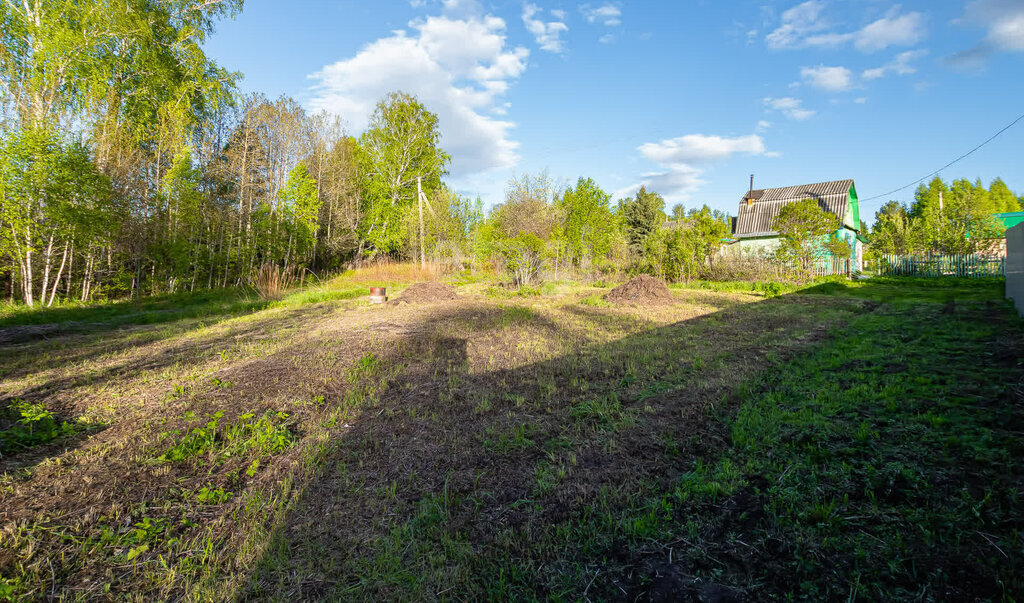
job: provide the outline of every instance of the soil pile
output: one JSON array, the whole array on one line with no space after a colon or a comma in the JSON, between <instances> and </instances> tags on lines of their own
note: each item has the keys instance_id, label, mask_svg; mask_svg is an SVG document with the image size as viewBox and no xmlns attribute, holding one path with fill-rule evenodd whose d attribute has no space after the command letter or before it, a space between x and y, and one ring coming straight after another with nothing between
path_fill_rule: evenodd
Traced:
<instances>
[{"instance_id":1,"label":"soil pile","mask_svg":"<svg viewBox=\"0 0 1024 603\"><path fill-rule=\"evenodd\" d=\"M611 302L619 304L646 305L656 305L673 303L675 298L665 284L660 280L648 275L640 275L613 289L607 294L606 299Z\"/></svg>"},{"instance_id":2,"label":"soil pile","mask_svg":"<svg viewBox=\"0 0 1024 603\"><path fill-rule=\"evenodd\" d=\"M396 298L390 301L391 304L414 303L426 303L453 300L458 297L455 287L447 284L436 282L423 282L413 284L407 288Z\"/></svg>"}]
</instances>

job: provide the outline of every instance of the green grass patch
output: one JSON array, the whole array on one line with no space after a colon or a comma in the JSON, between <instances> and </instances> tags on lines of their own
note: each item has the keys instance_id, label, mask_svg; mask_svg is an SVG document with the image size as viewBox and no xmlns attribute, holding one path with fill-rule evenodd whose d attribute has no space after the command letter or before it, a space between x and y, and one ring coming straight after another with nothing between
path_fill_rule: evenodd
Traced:
<instances>
[{"instance_id":1,"label":"green grass patch","mask_svg":"<svg viewBox=\"0 0 1024 603\"><path fill-rule=\"evenodd\" d=\"M898 302L907 303L936 302L943 303L1000 300L1004 297L1005 279L992 277L976 278L937 277L933 278L911 277L875 277L865 280L856 280L834 279L809 285L800 289L801 293L860 298L883 302Z\"/></svg>"},{"instance_id":2,"label":"green grass patch","mask_svg":"<svg viewBox=\"0 0 1024 603\"><path fill-rule=\"evenodd\" d=\"M858 318L829 344L769 371L748 389L732 427L732 446L719 460L699 466L679 480L678 500L706 501L692 517L705 535L723 529L758 550L785 550L785 554L756 556L754 582L784 580L779 591L800 598L940 598L954 594L999 598L1024 590L1018 522L1024 473L1012 468L1024 450L1019 431L1024 424L1022 409L1011 403L1012 384L1021 378L1022 365L991 362L992 342L1002 337L1024 338L1020 321L985 321L976 305L967 317L946 315L937 306L919 306L916 312L881 310ZM746 488L747 512L758 519L743 527L722 520L720 502Z\"/></svg>"},{"instance_id":3,"label":"green grass patch","mask_svg":"<svg viewBox=\"0 0 1024 603\"><path fill-rule=\"evenodd\" d=\"M603 295L594 294L581 298L579 303L583 305L594 307L610 307L612 304L605 300Z\"/></svg>"},{"instance_id":4,"label":"green grass patch","mask_svg":"<svg viewBox=\"0 0 1024 603\"><path fill-rule=\"evenodd\" d=\"M534 312L531 308L522 306L511 305L507 306L501 306L501 312L500 323L502 327L506 327L527 324L532 321L536 316Z\"/></svg>"},{"instance_id":5,"label":"green grass patch","mask_svg":"<svg viewBox=\"0 0 1024 603\"><path fill-rule=\"evenodd\" d=\"M124 324L154 324L184 319L247 313L268 307L269 302L241 289L219 289L199 292L163 295L133 300L84 304L73 303L47 308L32 308L19 304L0 305L0 327L23 325L61 323L66 322L101 323L113 326Z\"/></svg>"},{"instance_id":6,"label":"green grass patch","mask_svg":"<svg viewBox=\"0 0 1024 603\"><path fill-rule=\"evenodd\" d=\"M6 409L0 412L0 426L4 426L0 431L0 455L5 455L70 436L98 427L99 425L79 420L71 422L61 420L40 403L31 403L20 400L13 400Z\"/></svg>"},{"instance_id":7,"label":"green grass patch","mask_svg":"<svg viewBox=\"0 0 1024 603\"><path fill-rule=\"evenodd\" d=\"M234 422L226 424L222 422L223 412L218 412L209 416L205 424L189 429L183 433L171 432L165 435L173 437L181 436L176 443L158 457L160 461L175 462L202 456L215 460L243 454L258 457L271 456L280 453L293 445L295 438L289 428L289 414L282 412L269 412L257 417L256 413L245 413Z\"/></svg>"}]
</instances>

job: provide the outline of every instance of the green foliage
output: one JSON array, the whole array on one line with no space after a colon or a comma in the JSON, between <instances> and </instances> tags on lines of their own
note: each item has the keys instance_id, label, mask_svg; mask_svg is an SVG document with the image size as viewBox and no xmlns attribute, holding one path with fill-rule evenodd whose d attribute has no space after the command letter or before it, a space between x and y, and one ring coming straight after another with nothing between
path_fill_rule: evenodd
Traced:
<instances>
[{"instance_id":1,"label":"green foliage","mask_svg":"<svg viewBox=\"0 0 1024 603\"><path fill-rule=\"evenodd\" d=\"M804 267L813 259L822 255L826 252L824 245L829 237L840 227L838 218L820 206L817 200L810 198L784 205L774 219L772 226L779 234L781 243L778 252L779 257L785 261L795 262Z\"/></svg>"},{"instance_id":2,"label":"green foliage","mask_svg":"<svg viewBox=\"0 0 1024 603\"><path fill-rule=\"evenodd\" d=\"M201 488L196 494L196 500L202 504L215 505L222 504L228 501L233 496L232 492L226 491L220 487L215 487L209 485Z\"/></svg>"},{"instance_id":3,"label":"green foliage","mask_svg":"<svg viewBox=\"0 0 1024 603\"><path fill-rule=\"evenodd\" d=\"M648 237L657 232L665 221L664 206L664 200L659 194L647 191L646 187L642 186L633 199L620 202L626 237L630 247L636 252L641 252Z\"/></svg>"},{"instance_id":4,"label":"green foliage","mask_svg":"<svg viewBox=\"0 0 1024 603\"><path fill-rule=\"evenodd\" d=\"M417 179L421 178L424 191L430 196L440 188L440 179L447 171L450 156L439 148L440 136L437 115L427 110L414 96L395 91L379 102L367 129L360 138L360 160L363 195L363 214L359 230L362 246L372 255L397 252L406 237L404 216L417 205Z\"/></svg>"},{"instance_id":5,"label":"green foliage","mask_svg":"<svg viewBox=\"0 0 1024 603\"><path fill-rule=\"evenodd\" d=\"M94 166L85 146L78 142L68 144L59 139L52 129L40 126L8 132L0 141L0 253L16 259L15 268L19 277L24 302L31 307L37 300L46 306L48 294L52 299L53 293L46 278L41 280L38 295L34 294L39 259L52 252L54 237L71 237L89 245L107 228L113 209L110 204L109 182Z\"/></svg>"},{"instance_id":6,"label":"green foliage","mask_svg":"<svg viewBox=\"0 0 1024 603\"><path fill-rule=\"evenodd\" d=\"M594 264L610 253L617 226L610 209L610 195L604 192L592 179L581 177L574 188L570 188L563 192L556 205L562 210L563 225L562 235L568 260L578 267L585 264Z\"/></svg>"},{"instance_id":7,"label":"green foliage","mask_svg":"<svg viewBox=\"0 0 1024 603\"><path fill-rule=\"evenodd\" d=\"M546 252L546 245L537 235L527 232L521 232L514 237L502 240L496 244L496 248L502 259L506 270L512 278L513 284L521 287L537 281L544 263Z\"/></svg>"},{"instance_id":8,"label":"green foliage","mask_svg":"<svg viewBox=\"0 0 1024 603\"><path fill-rule=\"evenodd\" d=\"M241 8L242 0L196 4L187 0L164 0L148 3L99 0L86 3L44 1L0 4L0 48L0 67L9 101L14 105L20 125L34 127L46 122L57 123L70 115L82 117L94 111L118 118L140 136L156 121L158 113L176 110L195 114L207 108L234 78L207 59L201 47L217 18L232 15Z\"/></svg>"},{"instance_id":9,"label":"green foliage","mask_svg":"<svg viewBox=\"0 0 1024 603\"><path fill-rule=\"evenodd\" d=\"M10 454L19 450L50 442L62 437L76 434L87 428L86 424L61 421L41 403L32 403L14 399L4 412L0 412L0 425L6 425L0 432L0 454Z\"/></svg>"},{"instance_id":10,"label":"green foliage","mask_svg":"<svg viewBox=\"0 0 1024 603\"><path fill-rule=\"evenodd\" d=\"M729 226L706 205L698 210L691 210L688 215L677 220L671 227L663 228L647 236L644 241L639 269L671 282L683 279L689 280L695 277L712 263L721 245L721 240L729 234Z\"/></svg>"},{"instance_id":11,"label":"green foliage","mask_svg":"<svg viewBox=\"0 0 1024 603\"><path fill-rule=\"evenodd\" d=\"M990 250L1004 234L1002 226L992 214L1019 210L1019 201L1000 179L994 180L987 191L980 180L974 182L964 179L955 180L949 186L938 176L930 182L919 186L915 193L915 201L908 207L890 201L877 212L871 238L872 248L881 253L908 254L927 252L946 254L971 254Z\"/></svg>"},{"instance_id":12,"label":"green foliage","mask_svg":"<svg viewBox=\"0 0 1024 603\"><path fill-rule=\"evenodd\" d=\"M321 204L317 183L309 173L307 166L303 163L299 163L290 171L284 188L279 192L280 208L285 217L285 229L291 242L290 253L292 250L295 256L306 257L311 253L318 233Z\"/></svg>"},{"instance_id":13,"label":"green foliage","mask_svg":"<svg viewBox=\"0 0 1024 603\"><path fill-rule=\"evenodd\" d=\"M907 207L895 201L889 201L880 208L876 213L870 236L870 244L873 251L883 254L896 254L900 255L917 253L924 249L924 231L918 220L913 217Z\"/></svg>"},{"instance_id":14,"label":"green foliage","mask_svg":"<svg viewBox=\"0 0 1024 603\"><path fill-rule=\"evenodd\" d=\"M268 412L257 418L256 413L246 413L240 416L236 422L226 425L221 422L223 411L212 414L204 425L190 429L174 445L159 456L158 460L172 462L181 461L206 455L213 461L242 454L247 454L259 457L276 455L293 445L295 438L287 424L288 414L281 412ZM177 431L168 435L178 435Z\"/></svg>"},{"instance_id":15,"label":"green foliage","mask_svg":"<svg viewBox=\"0 0 1024 603\"><path fill-rule=\"evenodd\" d=\"M990 208L994 213L1003 213L1018 212L1024 210L1020 199L1012 192L1001 178L996 178L990 184L988 192Z\"/></svg>"}]
</instances>

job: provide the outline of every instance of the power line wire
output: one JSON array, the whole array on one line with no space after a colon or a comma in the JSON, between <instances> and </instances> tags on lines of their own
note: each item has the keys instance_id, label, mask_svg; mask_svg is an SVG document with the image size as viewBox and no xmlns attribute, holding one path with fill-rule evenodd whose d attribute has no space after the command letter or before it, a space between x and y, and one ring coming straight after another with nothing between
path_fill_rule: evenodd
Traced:
<instances>
[{"instance_id":1,"label":"power line wire","mask_svg":"<svg viewBox=\"0 0 1024 603\"><path fill-rule=\"evenodd\" d=\"M966 153L962 155L935 171L913 182L888 192L865 199L860 200L862 203L885 197L908 188L936 175L972 154L1024 119L1024 113L1009 124L1001 129L989 138Z\"/></svg>"}]
</instances>

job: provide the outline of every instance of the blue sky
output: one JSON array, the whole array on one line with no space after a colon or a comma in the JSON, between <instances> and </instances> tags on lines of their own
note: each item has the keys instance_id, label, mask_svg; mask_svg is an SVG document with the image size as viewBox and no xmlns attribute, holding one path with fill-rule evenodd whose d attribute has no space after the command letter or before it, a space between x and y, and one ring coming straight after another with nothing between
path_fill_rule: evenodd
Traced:
<instances>
[{"instance_id":1,"label":"blue sky","mask_svg":"<svg viewBox=\"0 0 1024 603\"><path fill-rule=\"evenodd\" d=\"M378 99L393 89L412 93L439 115L444 147L453 157L449 180L458 191L494 203L502 201L505 183L512 174L545 170L560 185L586 175L620 198L643 184L688 207L705 203L733 214L753 172L756 187L781 186L853 177L864 200L922 177L977 145L1024 112L1024 0L952 0L893 3L879 0L605 2L432 0L378 1L247 0L244 13L220 26L205 47L222 66L244 73L242 90L293 96L310 111L325 110L343 117L351 134L359 134ZM1017 193L1024 192L1024 125L1023 121L978 152L942 173L943 178L1002 178ZM913 188L863 204L862 217L869 218L886 199L911 200Z\"/></svg>"}]
</instances>

